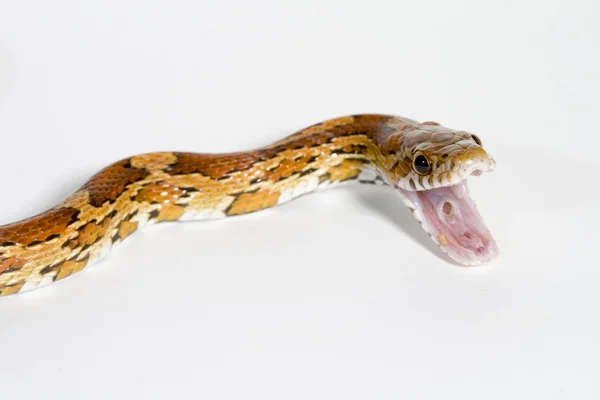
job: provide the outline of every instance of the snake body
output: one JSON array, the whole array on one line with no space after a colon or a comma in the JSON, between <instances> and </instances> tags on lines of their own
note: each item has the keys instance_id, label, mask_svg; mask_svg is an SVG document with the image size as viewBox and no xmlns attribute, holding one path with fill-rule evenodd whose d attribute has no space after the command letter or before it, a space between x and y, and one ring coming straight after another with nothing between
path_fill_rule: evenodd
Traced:
<instances>
[{"instance_id":1,"label":"snake body","mask_svg":"<svg viewBox=\"0 0 600 400\"><path fill-rule=\"evenodd\" d=\"M385 115L363 114L332 119L309 127L275 143L255 150L226 154L204 154L181 152L161 152L138 155L116 162L97 173L78 190L58 205L34 217L0 227L0 295L9 295L37 288L74 274L105 255L109 250L146 224L156 222L213 219L249 213L275 206L314 190L348 182L382 182L395 188L435 241L452 257L465 264L485 262L496 254L495 244L489 235L472 227L465 234L478 236L479 244L465 244L431 222L427 216L433 206L418 197L427 192L439 197L448 192L442 206L447 211L448 205L459 213L463 199L456 189L469 175L491 170L495 162L483 149L477 137L466 132L451 130L433 122L420 123L406 118ZM423 174L423 167L414 163L426 156L429 171ZM461 252L465 248L475 255L467 260Z\"/></svg>"}]
</instances>

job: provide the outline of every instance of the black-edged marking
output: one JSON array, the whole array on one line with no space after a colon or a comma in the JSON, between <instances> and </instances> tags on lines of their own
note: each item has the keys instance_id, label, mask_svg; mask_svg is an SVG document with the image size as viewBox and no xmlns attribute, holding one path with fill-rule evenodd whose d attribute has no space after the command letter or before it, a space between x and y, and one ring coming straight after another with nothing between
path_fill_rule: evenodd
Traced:
<instances>
[{"instance_id":1,"label":"black-edged marking","mask_svg":"<svg viewBox=\"0 0 600 400\"><path fill-rule=\"evenodd\" d=\"M44 276L51 272L59 269L63 266L66 261L67 260L63 260L59 262L54 264L51 264L43 268L39 273Z\"/></svg>"},{"instance_id":2,"label":"black-edged marking","mask_svg":"<svg viewBox=\"0 0 600 400\"><path fill-rule=\"evenodd\" d=\"M79 210L77 210L71 217L70 221L66 224L67 227L73 224L74 223L79 221L79 216L81 211Z\"/></svg>"},{"instance_id":3,"label":"black-edged marking","mask_svg":"<svg viewBox=\"0 0 600 400\"><path fill-rule=\"evenodd\" d=\"M52 234L48 236L45 240L47 242L60 237L62 235L58 234Z\"/></svg>"},{"instance_id":4,"label":"black-edged marking","mask_svg":"<svg viewBox=\"0 0 600 400\"><path fill-rule=\"evenodd\" d=\"M157 218L160 214L160 210L156 209L153 209L149 214L149 219L153 219Z\"/></svg>"},{"instance_id":5,"label":"black-edged marking","mask_svg":"<svg viewBox=\"0 0 600 400\"><path fill-rule=\"evenodd\" d=\"M417 189L413 178L412 177L409 179L409 183L411 187L411 189L416 191Z\"/></svg>"},{"instance_id":6,"label":"black-edged marking","mask_svg":"<svg viewBox=\"0 0 600 400\"><path fill-rule=\"evenodd\" d=\"M109 213L106 215L106 218L112 219L113 218L118 214L118 211L114 209L115 210L113 210Z\"/></svg>"},{"instance_id":7,"label":"black-edged marking","mask_svg":"<svg viewBox=\"0 0 600 400\"><path fill-rule=\"evenodd\" d=\"M139 212L139 210L137 209L130 214L126 216L123 220L125 221L129 221L136 216Z\"/></svg>"},{"instance_id":8,"label":"black-edged marking","mask_svg":"<svg viewBox=\"0 0 600 400\"><path fill-rule=\"evenodd\" d=\"M272 172L279 168L281 165L282 164L277 164L277 165L270 167L266 168L265 171L270 172Z\"/></svg>"},{"instance_id":9,"label":"black-edged marking","mask_svg":"<svg viewBox=\"0 0 600 400\"><path fill-rule=\"evenodd\" d=\"M308 168L308 169L301 171L299 175L301 177L315 172L319 170L316 168Z\"/></svg>"}]
</instances>

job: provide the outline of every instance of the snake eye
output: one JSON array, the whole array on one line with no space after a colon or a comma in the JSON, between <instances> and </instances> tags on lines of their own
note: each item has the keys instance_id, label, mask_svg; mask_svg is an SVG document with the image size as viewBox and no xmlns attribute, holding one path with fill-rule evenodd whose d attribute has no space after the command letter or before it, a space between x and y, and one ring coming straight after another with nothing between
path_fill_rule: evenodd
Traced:
<instances>
[{"instance_id":1,"label":"snake eye","mask_svg":"<svg viewBox=\"0 0 600 400\"><path fill-rule=\"evenodd\" d=\"M431 167L430 163L426 156L422 155L424 154L419 154L414 158L413 163L413 168L418 174L422 175L426 174L430 171Z\"/></svg>"},{"instance_id":2,"label":"snake eye","mask_svg":"<svg viewBox=\"0 0 600 400\"><path fill-rule=\"evenodd\" d=\"M475 142L478 145L482 147L482 143L479 137L473 134L472 133L471 137Z\"/></svg>"}]
</instances>

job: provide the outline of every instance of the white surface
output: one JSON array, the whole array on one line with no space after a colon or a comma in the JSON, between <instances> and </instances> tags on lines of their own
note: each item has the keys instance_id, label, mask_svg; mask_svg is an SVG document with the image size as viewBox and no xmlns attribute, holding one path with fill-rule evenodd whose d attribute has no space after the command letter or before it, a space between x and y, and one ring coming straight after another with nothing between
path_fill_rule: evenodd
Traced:
<instances>
[{"instance_id":1,"label":"white surface","mask_svg":"<svg viewBox=\"0 0 600 400\"><path fill-rule=\"evenodd\" d=\"M8 223L46 209L66 197L98 169L124 156L154 150L233 151L264 144L323 119L360 112L392 113L476 132L499 164L496 173L471 180L473 194L502 251L493 265L467 269L454 266L435 248L391 190L373 186L338 189L308 196L276 209L228 220L158 226L137 235L125 246L84 272L37 292L0 299L0 399L38 398L85 399L129 398L284 399L590 399L600 398L600 298L598 165L600 90L598 5L593 1L466 2L300 1L16 1L2 0L0 10L0 120L2 187L0 223Z\"/></svg>"}]
</instances>

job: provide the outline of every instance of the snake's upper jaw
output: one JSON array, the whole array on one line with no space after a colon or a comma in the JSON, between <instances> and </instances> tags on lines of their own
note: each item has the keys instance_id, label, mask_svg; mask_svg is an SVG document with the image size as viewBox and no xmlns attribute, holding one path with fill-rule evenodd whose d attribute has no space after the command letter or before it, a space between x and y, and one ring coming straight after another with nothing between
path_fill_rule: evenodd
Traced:
<instances>
[{"instance_id":1,"label":"snake's upper jaw","mask_svg":"<svg viewBox=\"0 0 600 400\"><path fill-rule=\"evenodd\" d=\"M397 188L406 204L410 208L425 230L440 247L454 260L465 265L475 265L487 262L498 254L498 249L494 239L485 224L468 192L465 179L456 184L439 188L417 191L413 191ZM478 171L472 175L480 175L479 169Z\"/></svg>"}]
</instances>

